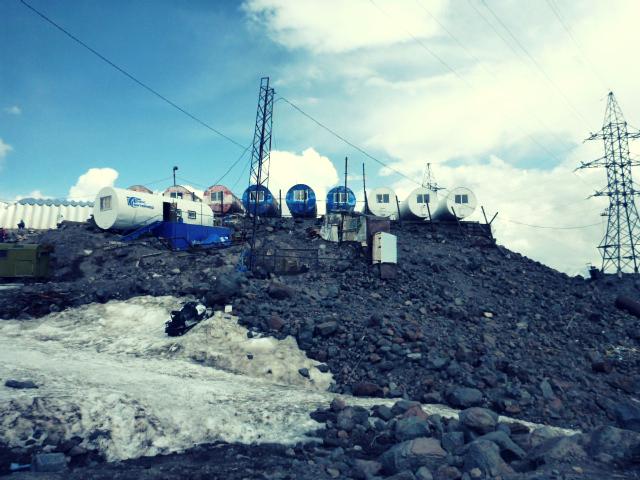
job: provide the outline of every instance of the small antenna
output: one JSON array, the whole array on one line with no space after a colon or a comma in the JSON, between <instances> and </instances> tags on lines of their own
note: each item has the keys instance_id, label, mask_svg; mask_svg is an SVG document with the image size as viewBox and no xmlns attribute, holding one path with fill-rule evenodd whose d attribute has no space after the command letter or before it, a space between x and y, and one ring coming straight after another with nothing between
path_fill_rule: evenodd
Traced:
<instances>
[{"instance_id":1,"label":"small antenna","mask_svg":"<svg viewBox=\"0 0 640 480\"><path fill-rule=\"evenodd\" d=\"M426 163L425 169L422 182L422 187L434 192L445 189L443 187L439 186L435 180L435 176L432 172L430 163Z\"/></svg>"}]
</instances>

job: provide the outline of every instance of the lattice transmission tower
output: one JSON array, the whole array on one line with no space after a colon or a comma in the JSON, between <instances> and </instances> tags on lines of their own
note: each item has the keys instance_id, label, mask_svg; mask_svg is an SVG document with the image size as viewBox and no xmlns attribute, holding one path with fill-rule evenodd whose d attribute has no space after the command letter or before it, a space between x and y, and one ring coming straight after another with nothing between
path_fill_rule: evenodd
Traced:
<instances>
[{"instance_id":1,"label":"lattice transmission tower","mask_svg":"<svg viewBox=\"0 0 640 480\"><path fill-rule=\"evenodd\" d=\"M268 187L272 131L273 111L274 93L274 89L269 87L269 77L263 77L261 80L253 143L250 173L250 185L263 186Z\"/></svg>"},{"instance_id":2,"label":"lattice transmission tower","mask_svg":"<svg viewBox=\"0 0 640 480\"><path fill-rule=\"evenodd\" d=\"M594 196L609 196L609 205L603 214L607 219L607 228L606 233L598 248L601 250L602 262L602 271L617 274L633 269L633 272L638 273L640 234L640 220L634 199L638 192L632 178L632 167L640 164L637 160L631 159L628 140L640 138L640 131L629 132L629 127L615 98L613 92L609 92L608 99L603 126L599 132L591 134L586 140L602 140L604 144L604 156L589 162L582 162L579 169L605 167L607 175L607 186L595 192Z\"/></svg>"}]
</instances>

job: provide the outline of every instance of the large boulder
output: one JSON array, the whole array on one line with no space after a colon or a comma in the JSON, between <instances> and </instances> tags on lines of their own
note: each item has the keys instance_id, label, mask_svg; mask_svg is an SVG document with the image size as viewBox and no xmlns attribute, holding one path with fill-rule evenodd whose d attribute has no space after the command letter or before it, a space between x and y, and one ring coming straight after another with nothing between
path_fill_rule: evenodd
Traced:
<instances>
[{"instance_id":1,"label":"large boulder","mask_svg":"<svg viewBox=\"0 0 640 480\"><path fill-rule=\"evenodd\" d=\"M458 387L447 393L447 400L452 406L460 408L466 408L476 406L482 404L483 399L483 395L481 391L474 388Z\"/></svg>"},{"instance_id":2,"label":"large boulder","mask_svg":"<svg viewBox=\"0 0 640 480\"><path fill-rule=\"evenodd\" d=\"M636 463L640 462L640 433L632 431L619 429L611 426L604 426L598 428L590 434L587 450L592 457L603 458L603 454L614 460L624 462L632 462Z\"/></svg>"},{"instance_id":3,"label":"large boulder","mask_svg":"<svg viewBox=\"0 0 640 480\"><path fill-rule=\"evenodd\" d=\"M405 441L420 437L427 437L430 433L430 428L427 420L416 416L408 416L410 417L400 419L396 422L394 432L395 436L398 441Z\"/></svg>"},{"instance_id":4,"label":"large boulder","mask_svg":"<svg viewBox=\"0 0 640 480\"><path fill-rule=\"evenodd\" d=\"M488 409L477 407L473 407L462 411L459 414L459 420L461 424L470 429L483 434L491 432L495 430L498 423L498 414Z\"/></svg>"},{"instance_id":5,"label":"large boulder","mask_svg":"<svg viewBox=\"0 0 640 480\"><path fill-rule=\"evenodd\" d=\"M379 396L383 393L381 388L377 385L371 382L357 382L353 387L353 395L360 397L372 397Z\"/></svg>"},{"instance_id":6,"label":"large boulder","mask_svg":"<svg viewBox=\"0 0 640 480\"><path fill-rule=\"evenodd\" d=\"M512 461L518 459L522 459L526 456L526 452L519 446L503 431L498 430L493 432L488 433L478 438L477 440L486 440L491 441L497 445L500 449L501 456L508 461Z\"/></svg>"},{"instance_id":7,"label":"large boulder","mask_svg":"<svg viewBox=\"0 0 640 480\"><path fill-rule=\"evenodd\" d=\"M464 471L469 472L474 469L478 469L488 478L513 474L515 472L505 463L500 454L500 449L495 443L485 440L476 440L468 445L464 459Z\"/></svg>"},{"instance_id":8,"label":"large boulder","mask_svg":"<svg viewBox=\"0 0 640 480\"><path fill-rule=\"evenodd\" d=\"M536 467L546 464L552 464L559 461L567 462L584 460L587 455L580 442L580 435L575 435L570 437L566 436L552 438L539 445L529 452L526 459L532 467Z\"/></svg>"},{"instance_id":9,"label":"large boulder","mask_svg":"<svg viewBox=\"0 0 640 480\"><path fill-rule=\"evenodd\" d=\"M240 273L234 272L224 274L216 278L210 290L205 294L205 301L208 307L213 307L228 304L233 298L243 293L244 284L246 283L246 277Z\"/></svg>"},{"instance_id":10,"label":"large boulder","mask_svg":"<svg viewBox=\"0 0 640 480\"><path fill-rule=\"evenodd\" d=\"M271 282L267 288L267 292L270 297L277 300L283 300L291 298L295 295L295 291L290 287L284 284L277 282Z\"/></svg>"},{"instance_id":11,"label":"large boulder","mask_svg":"<svg viewBox=\"0 0 640 480\"><path fill-rule=\"evenodd\" d=\"M632 401L625 401L615 405L614 411L619 428L640 432L640 402Z\"/></svg>"},{"instance_id":12,"label":"large boulder","mask_svg":"<svg viewBox=\"0 0 640 480\"><path fill-rule=\"evenodd\" d=\"M414 471L423 466L432 471L436 470L438 466L445 462L448 453L443 449L439 440L434 438L430 438L420 437L397 444L385 452L380 458L385 471L392 474L407 470Z\"/></svg>"}]
</instances>

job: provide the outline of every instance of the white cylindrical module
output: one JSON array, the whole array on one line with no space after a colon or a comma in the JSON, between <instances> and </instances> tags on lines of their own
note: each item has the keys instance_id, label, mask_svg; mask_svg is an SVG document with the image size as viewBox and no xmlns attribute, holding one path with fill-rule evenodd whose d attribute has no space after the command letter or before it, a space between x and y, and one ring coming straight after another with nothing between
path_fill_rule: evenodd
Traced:
<instances>
[{"instance_id":1,"label":"white cylindrical module","mask_svg":"<svg viewBox=\"0 0 640 480\"><path fill-rule=\"evenodd\" d=\"M432 219L442 221L460 219L470 216L475 210L477 206L477 200L475 195L472 191L465 187L457 187L448 191L445 195L441 195L441 197L435 212L432 212Z\"/></svg>"},{"instance_id":2,"label":"white cylindrical module","mask_svg":"<svg viewBox=\"0 0 640 480\"><path fill-rule=\"evenodd\" d=\"M395 192L391 189L387 187L378 187L367 192L367 204L370 214L381 217L388 217L396 220L398 213L398 209Z\"/></svg>"},{"instance_id":3,"label":"white cylindrical module","mask_svg":"<svg viewBox=\"0 0 640 480\"><path fill-rule=\"evenodd\" d=\"M437 192L428 189L424 187L415 188L400 205L400 213L402 219L429 219L429 210L433 216L433 214L438 204L438 196Z\"/></svg>"},{"instance_id":4,"label":"white cylindrical module","mask_svg":"<svg viewBox=\"0 0 640 480\"><path fill-rule=\"evenodd\" d=\"M158 221L171 221L172 204L176 212L178 222L197 225L213 226L213 214L211 208L206 203L172 198L164 196L111 187L104 187L97 193L93 213L96 224L103 229L129 230Z\"/></svg>"}]
</instances>

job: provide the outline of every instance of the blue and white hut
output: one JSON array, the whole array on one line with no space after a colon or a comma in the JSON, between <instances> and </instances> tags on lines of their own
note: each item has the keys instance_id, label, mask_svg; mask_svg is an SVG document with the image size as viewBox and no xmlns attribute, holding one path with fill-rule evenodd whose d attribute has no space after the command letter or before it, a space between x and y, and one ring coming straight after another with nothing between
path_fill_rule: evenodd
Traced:
<instances>
[{"instance_id":1,"label":"blue and white hut","mask_svg":"<svg viewBox=\"0 0 640 480\"><path fill-rule=\"evenodd\" d=\"M250 185L244 192L242 196L242 202L246 212L250 215L254 215L268 217L277 217L279 214L279 207L278 202L267 187L263 185Z\"/></svg>"},{"instance_id":2,"label":"blue and white hut","mask_svg":"<svg viewBox=\"0 0 640 480\"><path fill-rule=\"evenodd\" d=\"M304 184L296 184L289 189L286 195L286 203L291 215L295 218L315 218L317 214L317 205L315 192L312 188Z\"/></svg>"},{"instance_id":3,"label":"blue and white hut","mask_svg":"<svg viewBox=\"0 0 640 480\"><path fill-rule=\"evenodd\" d=\"M333 188L327 193L326 204L326 209L327 213L349 213L354 211L356 204L356 197L352 190L344 186L338 186Z\"/></svg>"}]
</instances>

